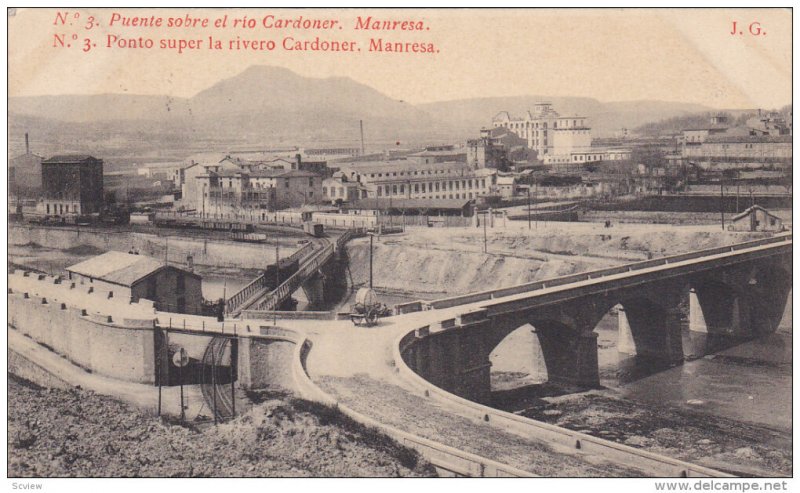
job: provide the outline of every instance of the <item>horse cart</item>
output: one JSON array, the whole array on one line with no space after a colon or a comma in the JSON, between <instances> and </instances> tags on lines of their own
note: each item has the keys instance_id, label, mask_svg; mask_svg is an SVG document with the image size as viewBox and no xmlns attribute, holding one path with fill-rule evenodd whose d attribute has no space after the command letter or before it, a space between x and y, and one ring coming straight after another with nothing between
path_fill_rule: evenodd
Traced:
<instances>
[{"instance_id":1,"label":"horse cart","mask_svg":"<svg viewBox=\"0 0 800 493\"><path fill-rule=\"evenodd\" d=\"M389 310L385 305L379 302L376 293L370 288L360 288L356 294L355 302L351 307L351 311L349 315L352 322L356 325L363 325L369 327L376 325L379 317L388 315Z\"/></svg>"}]
</instances>

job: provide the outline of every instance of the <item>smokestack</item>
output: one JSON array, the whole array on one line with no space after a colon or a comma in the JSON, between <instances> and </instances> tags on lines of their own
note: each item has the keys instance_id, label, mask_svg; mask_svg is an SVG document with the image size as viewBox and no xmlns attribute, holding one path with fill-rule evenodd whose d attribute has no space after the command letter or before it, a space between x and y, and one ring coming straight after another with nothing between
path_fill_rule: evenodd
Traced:
<instances>
[{"instance_id":1,"label":"smokestack","mask_svg":"<svg viewBox=\"0 0 800 493\"><path fill-rule=\"evenodd\" d=\"M29 146L29 136L27 132L25 134L25 144L26 154L28 154L30 153Z\"/></svg>"},{"instance_id":2,"label":"smokestack","mask_svg":"<svg viewBox=\"0 0 800 493\"><path fill-rule=\"evenodd\" d=\"M359 120L360 125L360 129L361 145L361 153L362 157L365 154L364 141L363 124L363 120Z\"/></svg>"}]
</instances>

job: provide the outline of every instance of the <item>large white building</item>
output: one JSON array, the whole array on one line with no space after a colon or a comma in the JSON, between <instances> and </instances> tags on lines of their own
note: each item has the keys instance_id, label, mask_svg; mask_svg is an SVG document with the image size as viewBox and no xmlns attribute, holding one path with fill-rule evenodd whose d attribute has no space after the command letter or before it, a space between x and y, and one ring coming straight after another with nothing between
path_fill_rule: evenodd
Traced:
<instances>
[{"instance_id":1,"label":"large white building","mask_svg":"<svg viewBox=\"0 0 800 493\"><path fill-rule=\"evenodd\" d=\"M567 162L571 162L570 153L587 151L591 146L591 131L588 118L581 116L560 116L552 107L552 103L536 103L532 111L527 111L523 117L513 117L506 111L501 112L493 118L492 125L496 127L505 127L527 141L528 147L537 151L540 159L545 160L552 160L557 157Z\"/></svg>"}]
</instances>

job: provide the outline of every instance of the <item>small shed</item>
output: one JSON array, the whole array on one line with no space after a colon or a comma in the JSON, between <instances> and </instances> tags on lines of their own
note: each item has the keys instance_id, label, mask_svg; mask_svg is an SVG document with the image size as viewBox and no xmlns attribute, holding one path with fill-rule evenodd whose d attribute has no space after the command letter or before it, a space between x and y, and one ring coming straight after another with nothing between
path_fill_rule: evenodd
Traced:
<instances>
[{"instance_id":1,"label":"small shed","mask_svg":"<svg viewBox=\"0 0 800 493\"><path fill-rule=\"evenodd\" d=\"M133 302L143 298L153 301L156 309L169 312L192 314L202 314L202 277L190 271L166 264L154 258L136 254L110 251L67 268L70 280L92 288L93 292L107 293L108 297Z\"/></svg>"},{"instance_id":2,"label":"small shed","mask_svg":"<svg viewBox=\"0 0 800 493\"><path fill-rule=\"evenodd\" d=\"M753 232L757 231L774 232L784 230L782 220L777 216L759 205L754 205L732 218L729 226L729 230L734 231L749 231Z\"/></svg>"}]
</instances>

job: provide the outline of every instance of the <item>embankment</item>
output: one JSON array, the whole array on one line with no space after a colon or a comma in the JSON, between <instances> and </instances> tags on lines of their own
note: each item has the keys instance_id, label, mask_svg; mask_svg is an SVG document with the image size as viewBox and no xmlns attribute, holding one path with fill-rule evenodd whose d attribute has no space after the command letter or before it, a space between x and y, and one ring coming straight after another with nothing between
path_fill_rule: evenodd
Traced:
<instances>
[{"instance_id":1,"label":"embankment","mask_svg":"<svg viewBox=\"0 0 800 493\"><path fill-rule=\"evenodd\" d=\"M570 230L568 224L563 231L552 226L549 230L531 233L517 230L494 230L487 238L488 254L483 253L484 239L481 231L458 229L447 230L448 236L443 235L441 230L417 229L410 233L381 237L373 243L373 285L380 290L401 292L427 299L439 297L443 294L464 294L475 291L495 289L630 262L741 242L764 237L763 233L739 233L673 229L611 228L600 233L588 232L584 229ZM365 285L369 278L369 239L355 239L347 247L353 285Z\"/></svg>"},{"instance_id":2,"label":"embankment","mask_svg":"<svg viewBox=\"0 0 800 493\"><path fill-rule=\"evenodd\" d=\"M93 230L78 228L55 228L29 225L9 224L9 245L24 245L35 244L47 248L66 249L89 247L104 251L114 250L127 252L133 247L142 254L165 260L175 264L185 264L189 255L193 257L193 264L221 268L252 268L263 269L265 265L274 262L275 254L274 244L250 244L219 239L212 240L179 236L161 236L154 234L127 231L105 230ZM291 246L292 250L286 250L287 255L298 247L292 241ZM287 242L286 247L291 247Z\"/></svg>"}]
</instances>

